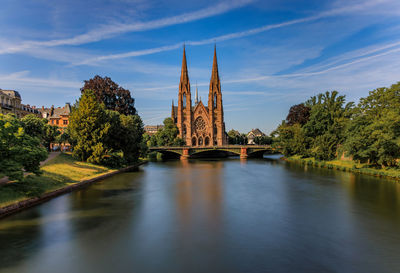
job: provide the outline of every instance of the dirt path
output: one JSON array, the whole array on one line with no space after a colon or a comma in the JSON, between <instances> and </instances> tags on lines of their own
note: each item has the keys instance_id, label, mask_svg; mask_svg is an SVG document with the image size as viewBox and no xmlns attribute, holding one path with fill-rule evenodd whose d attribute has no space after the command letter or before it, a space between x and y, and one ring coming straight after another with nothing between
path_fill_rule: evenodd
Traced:
<instances>
[{"instance_id":1,"label":"dirt path","mask_svg":"<svg viewBox=\"0 0 400 273\"><path fill-rule=\"evenodd\" d=\"M40 166L42 166L52 159L56 157L56 156L60 154L60 152L50 152L48 158L45 160L41 162L40 161ZM10 182L8 178L9 177L4 177L0 179L0 186L8 183L9 182ZM24 175L26 175L29 173L25 172Z\"/></svg>"}]
</instances>

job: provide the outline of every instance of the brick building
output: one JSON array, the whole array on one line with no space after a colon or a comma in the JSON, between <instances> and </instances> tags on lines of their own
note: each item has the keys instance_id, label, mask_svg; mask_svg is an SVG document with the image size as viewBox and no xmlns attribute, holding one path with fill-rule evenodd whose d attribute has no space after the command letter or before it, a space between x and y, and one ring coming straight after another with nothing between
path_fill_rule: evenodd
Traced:
<instances>
[{"instance_id":1,"label":"brick building","mask_svg":"<svg viewBox=\"0 0 400 273\"><path fill-rule=\"evenodd\" d=\"M48 124L52 125L57 126L59 130L63 133L65 128L68 127L69 121L69 117L71 113L71 107L70 103L66 103L64 107L59 107L55 108L53 105L51 108L44 108L43 105L41 109L42 117L47 119L48 120ZM51 143L50 147L52 148L50 149L70 150L71 148L70 144L68 143L63 143L60 145L57 143Z\"/></svg>"},{"instance_id":2,"label":"brick building","mask_svg":"<svg viewBox=\"0 0 400 273\"><path fill-rule=\"evenodd\" d=\"M223 109L221 86L218 70L216 50L214 46L214 56L210 83L209 87L208 106L204 105L201 100L198 100L197 88L194 107L192 105L190 85L187 66L185 47L183 49L183 57L180 80L178 98L178 105L176 108L172 102L171 117L179 130L179 136L185 141L187 146L218 146L228 144L225 128Z\"/></svg>"},{"instance_id":3,"label":"brick building","mask_svg":"<svg viewBox=\"0 0 400 273\"><path fill-rule=\"evenodd\" d=\"M54 105L50 108L46 108L42 107L41 109L42 117L47 119L49 124L58 126L59 127L61 131L68 126L69 122L69 118L71 111L71 107L70 103L66 103L64 107L60 107L54 108Z\"/></svg>"}]
</instances>

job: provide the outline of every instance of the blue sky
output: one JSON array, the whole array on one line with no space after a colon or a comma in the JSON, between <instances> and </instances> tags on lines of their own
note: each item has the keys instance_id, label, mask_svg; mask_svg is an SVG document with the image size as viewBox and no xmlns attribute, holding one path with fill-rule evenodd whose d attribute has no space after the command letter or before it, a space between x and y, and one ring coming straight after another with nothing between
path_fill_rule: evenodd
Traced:
<instances>
[{"instance_id":1,"label":"blue sky","mask_svg":"<svg viewBox=\"0 0 400 273\"><path fill-rule=\"evenodd\" d=\"M217 45L219 69L222 85L226 128L247 132L255 127L269 134L285 118L291 105L305 101L312 95L329 90L337 90L346 95L348 100L358 102L358 98L368 96L368 91L400 81L400 0L335 1L313 0L229 0L212 1L108 0L0 0L0 89L16 89L22 94L23 103L38 106L62 106L66 102L74 102L79 96L83 81L97 74L110 77L120 85L131 90L137 110L146 124L160 124L164 118L170 115L171 100L177 98L182 52L182 43L186 43L189 72L193 93L197 82L200 96L206 101L211 71L214 41Z\"/></svg>"}]
</instances>

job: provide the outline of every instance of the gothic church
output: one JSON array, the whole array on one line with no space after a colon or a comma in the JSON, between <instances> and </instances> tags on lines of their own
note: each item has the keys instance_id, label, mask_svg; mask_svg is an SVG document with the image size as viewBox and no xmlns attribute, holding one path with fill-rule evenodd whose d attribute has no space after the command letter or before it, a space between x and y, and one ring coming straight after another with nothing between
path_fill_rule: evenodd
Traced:
<instances>
[{"instance_id":1,"label":"gothic church","mask_svg":"<svg viewBox=\"0 0 400 273\"><path fill-rule=\"evenodd\" d=\"M191 90L188 73L185 49L183 47L183 57L179 87L178 100L178 104L177 108L172 102L171 118L177 126L179 130L179 135L185 142L187 146L219 146L227 144L227 136L225 130L221 86L218 70L216 51L216 47L214 47L214 57L210 83L209 87L208 106L205 106L202 102L198 100L198 93L196 87L196 96L194 106L192 106L191 94Z\"/></svg>"}]
</instances>

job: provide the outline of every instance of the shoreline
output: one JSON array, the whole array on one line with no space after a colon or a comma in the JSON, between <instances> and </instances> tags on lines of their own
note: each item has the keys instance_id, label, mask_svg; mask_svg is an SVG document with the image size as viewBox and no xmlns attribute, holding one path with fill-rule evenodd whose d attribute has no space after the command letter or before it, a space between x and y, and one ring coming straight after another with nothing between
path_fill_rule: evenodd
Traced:
<instances>
[{"instance_id":1,"label":"shoreline","mask_svg":"<svg viewBox=\"0 0 400 273\"><path fill-rule=\"evenodd\" d=\"M117 174L137 169L141 165L148 163L148 161L143 161L138 163L124 168L109 172L98 175L89 179L85 179L79 182L45 193L37 197L33 197L20 201L14 203L0 208L0 219L21 211L43 203L61 195L69 193L86 187L94 183Z\"/></svg>"},{"instance_id":2,"label":"shoreline","mask_svg":"<svg viewBox=\"0 0 400 273\"><path fill-rule=\"evenodd\" d=\"M283 157L280 159L292 163L300 163L301 165L305 165L314 167L323 168L353 173L373 176L383 178L395 180L398 182L400 181L400 170L388 169L377 169L368 167L364 167L364 165L360 164L351 161L347 161L335 162L339 160L329 161L319 161L312 158L300 158L296 156L290 157Z\"/></svg>"}]
</instances>

